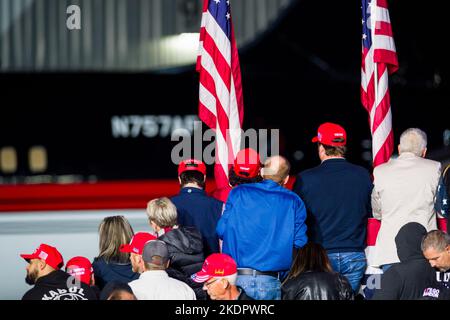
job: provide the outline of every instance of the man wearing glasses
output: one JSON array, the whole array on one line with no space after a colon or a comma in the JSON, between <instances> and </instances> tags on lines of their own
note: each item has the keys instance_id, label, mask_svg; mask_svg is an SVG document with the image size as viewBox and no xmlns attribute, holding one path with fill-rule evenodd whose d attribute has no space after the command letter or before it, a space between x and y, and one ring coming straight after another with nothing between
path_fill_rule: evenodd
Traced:
<instances>
[{"instance_id":1,"label":"man wearing glasses","mask_svg":"<svg viewBox=\"0 0 450 320\"><path fill-rule=\"evenodd\" d=\"M248 296L242 288L236 286L237 272L237 264L229 255L216 253L209 256L205 261L202 267L202 270L192 275L193 282L204 283L203 290L207 291L207 293L212 300L254 300Z\"/></svg>"}]
</instances>

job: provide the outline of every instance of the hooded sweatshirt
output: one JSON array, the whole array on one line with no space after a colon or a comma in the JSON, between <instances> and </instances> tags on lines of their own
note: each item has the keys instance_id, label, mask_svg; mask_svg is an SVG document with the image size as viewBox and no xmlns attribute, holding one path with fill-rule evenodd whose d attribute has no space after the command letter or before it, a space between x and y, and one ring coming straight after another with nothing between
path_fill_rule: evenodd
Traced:
<instances>
[{"instance_id":1,"label":"hooded sweatshirt","mask_svg":"<svg viewBox=\"0 0 450 320\"><path fill-rule=\"evenodd\" d=\"M96 294L94 292L89 286L81 282L79 286L70 286L73 282L69 280L70 275L63 271L59 270L55 270L47 275L39 278L37 280L34 287L24 294L21 300L97 300Z\"/></svg>"},{"instance_id":2,"label":"hooded sweatshirt","mask_svg":"<svg viewBox=\"0 0 450 320\"><path fill-rule=\"evenodd\" d=\"M425 289L430 286L433 282L435 272L423 255L421 248L421 241L428 231L420 224L415 222L411 222L402 227L395 238L396 247L400 263L393 264L381 277L381 288L377 289L373 297L374 300L406 300L421 299Z\"/></svg>"}]
</instances>

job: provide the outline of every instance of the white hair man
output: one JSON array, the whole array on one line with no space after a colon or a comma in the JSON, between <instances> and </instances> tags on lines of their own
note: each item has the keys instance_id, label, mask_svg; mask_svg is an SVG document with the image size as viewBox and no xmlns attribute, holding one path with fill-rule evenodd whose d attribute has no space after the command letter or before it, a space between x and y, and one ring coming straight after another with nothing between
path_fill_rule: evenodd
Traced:
<instances>
[{"instance_id":1,"label":"white hair man","mask_svg":"<svg viewBox=\"0 0 450 320\"><path fill-rule=\"evenodd\" d=\"M193 280L198 283L203 283L203 290L207 291L208 294L212 300L254 300L246 294L244 290L236 285L237 275L237 266L233 258L225 254L216 253L209 256L203 263L202 270L192 275Z\"/></svg>"},{"instance_id":2,"label":"white hair man","mask_svg":"<svg viewBox=\"0 0 450 320\"><path fill-rule=\"evenodd\" d=\"M374 188L372 194L372 204L373 216L377 219L382 221L381 227L377 237L374 259L375 264L381 266L383 270L387 270L391 264L399 262L394 238L402 226L410 222L416 222L421 224L429 231L437 228L437 220L433 204L440 173L440 162L425 159L427 148L427 136L421 129L411 128L403 132L400 138L400 143L398 147L399 157L379 166L374 169Z\"/></svg>"}]
</instances>

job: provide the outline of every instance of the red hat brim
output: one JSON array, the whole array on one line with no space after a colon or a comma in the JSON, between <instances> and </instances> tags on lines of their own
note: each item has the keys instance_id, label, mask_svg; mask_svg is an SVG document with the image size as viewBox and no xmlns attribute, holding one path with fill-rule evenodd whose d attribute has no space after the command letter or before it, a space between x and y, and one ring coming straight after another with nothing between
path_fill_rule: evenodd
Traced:
<instances>
[{"instance_id":1,"label":"red hat brim","mask_svg":"<svg viewBox=\"0 0 450 320\"><path fill-rule=\"evenodd\" d=\"M316 135L316 137L312 138L312 142L314 143L319 141L319 139Z\"/></svg>"},{"instance_id":2,"label":"red hat brim","mask_svg":"<svg viewBox=\"0 0 450 320\"><path fill-rule=\"evenodd\" d=\"M214 277L210 275L209 275L205 272L199 271L191 276L191 278L194 282L199 283L203 283L207 281L212 278Z\"/></svg>"}]
</instances>

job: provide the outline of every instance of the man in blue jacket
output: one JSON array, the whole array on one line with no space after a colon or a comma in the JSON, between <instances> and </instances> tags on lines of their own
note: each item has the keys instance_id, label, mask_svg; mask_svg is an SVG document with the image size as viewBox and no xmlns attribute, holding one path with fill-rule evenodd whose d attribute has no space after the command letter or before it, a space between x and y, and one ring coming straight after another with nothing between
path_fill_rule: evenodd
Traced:
<instances>
[{"instance_id":1,"label":"man in blue jacket","mask_svg":"<svg viewBox=\"0 0 450 320\"><path fill-rule=\"evenodd\" d=\"M347 277L353 289L357 294L367 265L364 251L366 246L366 229L368 217L371 213L370 197L373 186L368 171L362 167L354 165L346 161L345 157L347 137L344 128L336 124L330 123L324 123L319 127L317 136L312 141L318 143L318 152L321 164L314 168L301 172L298 176L293 190L304 200L308 215L307 221L310 240L320 244L326 249L334 270Z\"/></svg>"},{"instance_id":2,"label":"man in blue jacket","mask_svg":"<svg viewBox=\"0 0 450 320\"><path fill-rule=\"evenodd\" d=\"M290 167L288 161L281 156L268 158L263 169L263 182L240 185L231 190L222 216L217 225L217 233L223 241L222 252L231 256L236 261L238 268L238 274L237 285L243 288L249 297L259 300L281 299L281 284L280 279L281 273L286 271L290 268L295 248L300 248L307 243L305 219L306 215L305 206L299 196L284 187L288 180ZM250 174L259 173L260 165L259 158L246 167Z\"/></svg>"},{"instance_id":3,"label":"man in blue jacket","mask_svg":"<svg viewBox=\"0 0 450 320\"><path fill-rule=\"evenodd\" d=\"M217 223L221 215L223 208L223 203L216 199L208 196L205 191L206 167L204 163L199 160L193 159L183 160L179 165L178 172L179 180L181 187L179 194L171 198L171 200L177 208L177 221L179 225L190 227L194 227L202 234L204 252L204 256L208 256L213 253L220 253L219 240L215 231Z\"/></svg>"}]
</instances>

